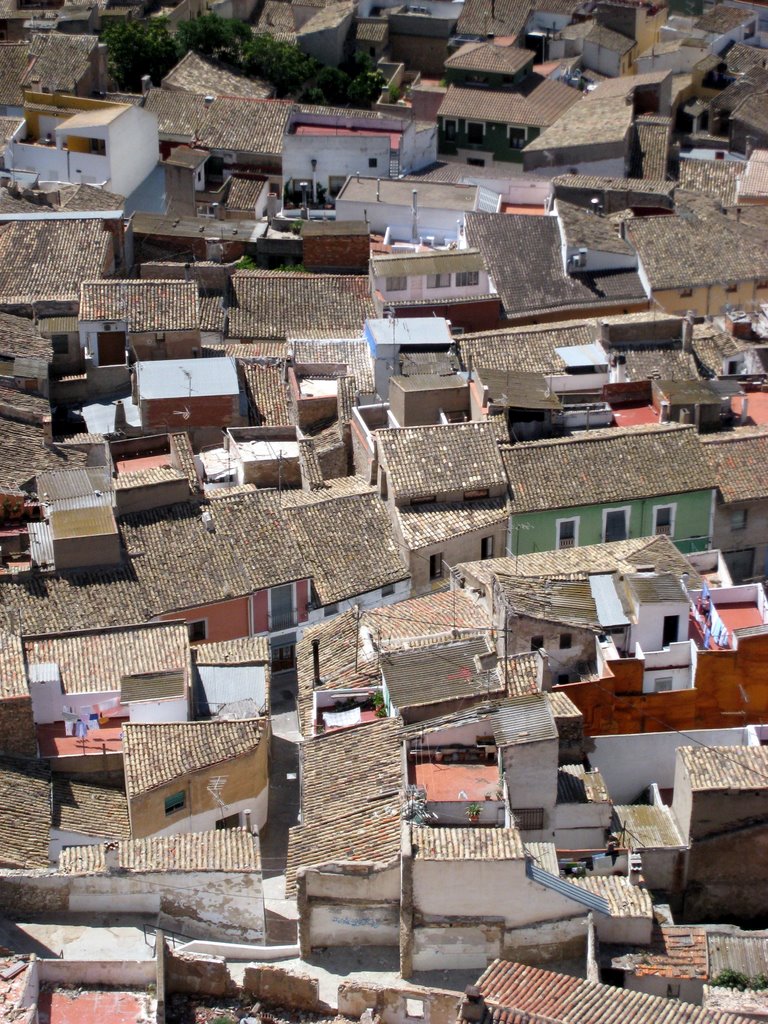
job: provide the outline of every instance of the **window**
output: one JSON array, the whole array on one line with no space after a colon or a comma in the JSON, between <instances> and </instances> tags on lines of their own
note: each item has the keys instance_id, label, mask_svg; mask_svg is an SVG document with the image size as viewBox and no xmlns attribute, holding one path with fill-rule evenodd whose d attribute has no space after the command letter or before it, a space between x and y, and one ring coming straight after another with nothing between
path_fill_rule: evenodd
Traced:
<instances>
[{"instance_id":1,"label":"window","mask_svg":"<svg viewBox=\"0 0 768 1024\"><path fill-rule=\"evenodd\" d=\"M567 685L570 681L570 675L567 673L559 673L557 677L557 685Z\"/></svg>"},{"instance_id":2,"label":"window","mask_svg":"<svg viewBox=\"0 0 768 1024\"><path fill-rule=\"evenodd\" d=\"M385 597L393 595L395 592L395 584L388 584L381 587L381 596Z\"/></svg>"},{"instance_id":3,"label":"window","mask_svg":"<svg viewBox=\"0 0 768 1024\"><path fill-rule=\"evenodd\" d=\"M731 512L730 521L731 530L741 530L746 528L747 522L747 509L738 509Z\"/></svg>"},{"instance_id":4,"label":"window","mask_svg":"<svg viewBox=\"0 0 768 1024\"><path fill-rule=\"evenodd\" d=\"M424 1000L416 998L406 998L406 1017L412 1019L422 1019L425 1017L424 1006Z\"/></svg>"},{"instance_id":5,"label":"window","mask_svg":"<svg viewBox=\"0 0 768 1024\"><path fill-rule=\"evenodd\" d=\"M186 800L186 795L184 791L181 791L165 798L164 804L166 816L170 816L184 809Z\"/></svg>"},{"instance_id":6,"label":"window","mask_svg":"<svg viewBox=\"0 0 768 1024\"><path fill-rule=\"evenodd\" d=\"M451 282L451 275L446 273L441 274L427 275L427 288L430 289L449 287Z\"/></svg>"},{"instance_id":7,"label":"window","mask_svg":"<svg viewBox=\"0 0 768 1024\"><path fill-rule=\"evenodd\" d=\"M508 129L508 135L510 147L514 149L522 149L525 145L527 141L527 132L525 128L510 126Z\"/></svg>"},{"instance_id":8,"label":"window","mask_svg":"<svg viewBox=\"0 0 768 1024\"><path fill-rule=\"evenodd\" d=\"M692 289L682 289L679 294L680 294L680 297L691 297L693 293Z\"/></svg>"},{"instance_id":9,"label":"window","mask_svg":"<svg viewBox=\"0 0 768 1024\"><path fill-rule=\"evenodd\" d=\"M376 168L377 166L377 158L372 157L368 159L368 164L369 168Z\"/></svg>"},{"instance_id":10,"label":"window","mask_svg":"<svg viewBox=\"0 0 768 1024\"><path fill-rule=\"evenodd\" d=\"M564 519L557 521L557 545L558 549L578 546L578 519Z\"/></svg>"},{"instance_id":11,"label":"window","mask_svg":"<svg viewBox=\"0 0 768 1024\"><path fill-rule=\"evenodd\" d=\"M188 630L189 640L192 642L204 641L207 636L207 620L197 620L188 623Z\"/></svg>"},{"instance_id":12,"label":"window","mask_svg":"<svg viewBox=\"0 0 768 1024\"><path fill-rule=\"evenodd\" d=\"M388 292L395 292L407 290L407 276L394 276L386 278L386 288Z\"/></svg>"},{"instance_id":13,"label":"window","mask_svg":"<svg viewBox=\"0 0 768 1024\"><path fill-rule=\"evenodd\" d=\"M95 155L106 156L106 144L104 139L90 139L90 152Z\"/></svg>"},{"instance_id":14,"label":"window","mask_svg":"<svg viewBox=\"0 0 768 1024\"><path fill-rule=\"evenodd\" d=\"M467 122L467 139L469 144L478 145L476 144L483 144L485 127L484 123L473 122Z\"/></svg>"},{"instance_id":15,"label":"window","mask_svg":"<svg viewBox=\"0 0 768 1024\"><path fill-rule=\"evenodd\" d=\"M324 617L329 617L337 614L339 610L338 603L333 603L323 607L323 611Z\"/></svg>"},{"instance_id":16,"label":"window","mask_svg":"<svg viewBox=\"0 0 768 1024\"><path fill-rule=\"evenodd\" d=\"M562 650L566 650L572 648L572 634L568 633L560 634L559 641L559 648Z\"/></svg>"},{"instance_id":17,"label":"window","mask_svg":"<svg viewBox=\"0 0 768 1024\"><path fill-rule=\"evenodd\" d=\"M628 533L628 508L605 510L603 514L603 542L613 542L627 539Z\"/></svg>"},{"instance_id":18,"label":"window","mask_svg":"<svg viewBox=\"0 0 768 1024\"><path fill-rule=\"evenodd\" d=\"M733 283L726 285L725 289L726 293L735 293L737 290L737 285Z\"/></svg>"},{"instance_id":19,"label":"window","mask_svg":"<svg viewBox=\"0 0 768 1024\"><path fill-rule=\"evenodd\" d=\"M429 576L430 580L440 579L443 574L443 566L442 551L434 554L430 555L429 562Z\"/></svg>"},{"instance_id":20,"label":"window","mask_svg":"<svg viewBox=\"0 0 768 1024\"><path fill-rule=\"evenodd\" d=\"M488 536L481 539L481 559L483 560L492 558L494 549L494 536Z\"/></svg>"},{"instance_id":21,"label":"window","mask_svg":"<svg viewBox=\"0 0 768 1024\"><path fill-rule=\"evenodd\" d=\"M673 684L673 677L656 677L652 685L652 692L667 692L672 690Z\"/></svg>"},{"instance_id":22,"label":"window","mask_svg":"<svg viewBox=\"0 0 768 1024\"><path fill-rule=\"evenodd\" d=\"M672 536L674 532L674 506L668 505L654 507L654 534L661 535Z\"/></svg>"},{"instance_id":23,"label":"window","mask_svg":"<svg viewBox=\"0 0 768 1024\"><path fill-rule=\"evenodd\" d=\"M444 134L446 142L455 142L457 135L457 125L455 120L446 120L444 123Z\"/></svg>"},{"instance_id":24,"label":"window","mask_svg":"<svg viewBox=\"0 0 768 1024\"><path fill-rule=\"evenodd\" d=\"M479 271L471 271L469 272L460 272L456 274L456 287L464 287L477 286L479 282Z\"/></svg>"},{"instance_id":25,"label":"window","mask_svg":"<svg viewBox=\"0 0 768 1024\"><path fill-rule=\"evenodd\" d=\"M515 822L519 830L541 830L544 825L544 812L543 808L514 808L512 812Z\"/></svg>"},{"instance_id":26,"label":"window","mask_svg":"<svg viewBox=\"0 0 768 1024\"><path fill-rule=\"evenodd\" d=\"M531 652L536 652L544 647L544 636L539 635L532 637L531 642Z\"/></svg>"}]
</instances>

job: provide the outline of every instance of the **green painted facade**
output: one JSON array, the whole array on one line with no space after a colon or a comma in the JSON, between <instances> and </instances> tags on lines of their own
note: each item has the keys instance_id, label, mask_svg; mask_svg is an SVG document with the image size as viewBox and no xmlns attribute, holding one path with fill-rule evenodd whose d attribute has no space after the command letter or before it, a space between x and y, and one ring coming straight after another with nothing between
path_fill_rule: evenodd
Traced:
<instances>
[{"instance_id":1,"label":"green painted facade","mask_svg":"<svg viewBox=\"0 0 768 1024\"><path fill-rule=\"evenodd\" d=\"M703 490L692 492L644 499L526 513L514 514L510 517L510 532L507 551L511 556L558 549L558 520L578 519L574 546L598 545L604 541L604 511L625 508L628 513L627 539L652 536L656 533L654 510L657 506L674 506L671 538L682 553L689 553L708 549L711 542L711 518L713 506L713 490Z\"/></svg>"},{"instance_id":2,"label":"green painted facade","mask_svg":"<svg viewBox=\"0 0 768 1024\"><path fill-rule=\"evenodd\" d=\"M438 153L448 155L455 155L461 150L477 151L480 157L484 153L491 153L495 160L517 163L523 163L522 147L518 149L509 142L509 124L482 121L482 104L478 103L478 120L469 123L482 123L484 127L482 142L469 141L471 137L467 119L446 118L438 117ZM525 132L524 145L541 134L538 127L513 126ZM446 128L447 121L456 127L452 130Z\"/></svg>"}]
</instances>

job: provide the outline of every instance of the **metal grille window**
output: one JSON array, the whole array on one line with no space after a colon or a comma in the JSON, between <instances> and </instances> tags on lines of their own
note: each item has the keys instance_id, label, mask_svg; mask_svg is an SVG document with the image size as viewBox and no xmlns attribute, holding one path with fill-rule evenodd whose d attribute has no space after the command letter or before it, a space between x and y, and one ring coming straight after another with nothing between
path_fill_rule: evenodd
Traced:
<instances>
[{"instance_id":1,"label":"metal grille window","mask_svg":"<svg viewBox=\"0 0 768 1024\"><path fill-rule=\"evenodd\" d=\"M514 808L512 812L517 828L523 831L541 830L544 826L544 808Z\"/></svg>"},{"instance_id":2,"label":"metal grille window","mask_svg":"<svg viewBox=\"0 0 768 1024\"><path fill-rule=\"evenodd\" d=\"M451 276L448 272L441 274L427 275L427 289L433 289L450 287L451 280Z\"/></svg>"},{"instance_id":3,"label":"metal grille window","mask_svg":"<svg viewBox=\"0 0 768 1024\"><path fill-rule=\"evenodd\" d=\"M526 145L527 139L527 133L526 128L510 126L508 130L509 143L511 148L516 149L521 149Z\"/></svg>"},{"instance_id":4,"label":"metal grille window","mask_svg":"<svg viewBox=\"0 0 768 1024\"><path fill-rule=\"evenodd\" d=\"M407 290L407 276L393 276L386 278L386 287L388 292L395 292Z\"/></svg>"},{"instance_id":5,"label":"metal grille window","mask_svg":"<svg viewBox=\"0 0 768 1024\"><path fill-rule=\"evenodd\" d=\"M479 271L469 271L467 272L460 272L456 274L456 287L464 287L477 286L479 282Z\"/></svg>"}]
</instances>

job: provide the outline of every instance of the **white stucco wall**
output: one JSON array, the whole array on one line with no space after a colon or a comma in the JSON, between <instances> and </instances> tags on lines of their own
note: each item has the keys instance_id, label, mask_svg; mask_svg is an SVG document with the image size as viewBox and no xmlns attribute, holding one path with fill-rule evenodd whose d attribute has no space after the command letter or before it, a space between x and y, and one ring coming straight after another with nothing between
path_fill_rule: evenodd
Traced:
<instances>
[{"instance_id":1,"label":"white stucco wall","mask_svg":"<svg viewBox=\"0 0 768 1024\"><path fill-rule=\"evenodd\" d=\"M158 124L156 114L132 105L129 110L112 124L107 145L107 153L110 163L111 177L110 190L129 197L158 164L159 154Z\"/></svg>"}]
</instances>

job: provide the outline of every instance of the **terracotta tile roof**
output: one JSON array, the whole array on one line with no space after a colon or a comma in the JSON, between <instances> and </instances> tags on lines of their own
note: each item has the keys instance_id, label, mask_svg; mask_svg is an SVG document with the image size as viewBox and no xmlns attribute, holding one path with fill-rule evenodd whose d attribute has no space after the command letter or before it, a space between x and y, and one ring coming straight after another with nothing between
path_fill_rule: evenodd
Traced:
<instances>
[{"instance_id":1,"label":"terracotta tile roof","mask_svg":"<svg viewBox=\"0 0 768 1024\"><path fill-rule=\"evenodd\" d=\"M48 853L51 822L51 783L50 770L46 762L0 756L0 866L15 868L34 868L47 867L49 863Z\"/></svg>"},{"instance_id":2,"label":"terracotta tile roof","mask_svg":"<svg viewBox=\"0 0 768 1024\"><path fill-rule=\"evenodd\" d=\"M644 115L636 118L634 124L634 137L630 165L630 172L633 177L657 180L664 180L667 176L672 127L672 118L655 115Z\"/></svg>"},{"instance_id":3,"label":"terracotta tile roof","mask_svg":"<svg viewBox=\"0 0 768 1024\"><path fill-rule=\"evenodd\" d=\"M459 827L455 828L411 826L411 840L414 860L437 861L475 861L498 860L502 861L521 860L524 856L524 848L519 832L516 828L489 828Z\"/></svg>"},{"instance_id":4,"label":"terracotta tile roof","mask_svg":"<svg viewBox=\"0 0 768 1024\"><path fill-rule=\"evenodd\" d=\"M768 149L757 149L752 152L738 184L738 198L765 199L768 195Z\"/></svg>"},{"instance_id":5,"label":"terracotta tile roof","mask_svg":"<svg viewBox=\"0 0 768 1024\"><path fill-rule=\"evenodd\" d=\"M705 323L694 325L692 346L696 361L706 375L710 377L719 376L722 372L724 358L730 355L734 355L745 350L747 344L729 333L718 329L715 324Z\"/></svg>"},{"instance_id":6,"label":"terracotta tile roof","mask_svg":"<svg viewBox=\"0 0 768 1024\"><path fill-rule=\"evenodd\" d=\"M404 542L408 548L415 549L480 530L487 530L506 522L509 514L506 497L501 498L480 500L469 503L441 503L424 506L402 506L397 508L395 513Z\"/></svg>"},{"instance_id":7,"label":"terracotta tile roof","mask_svg":"<svg viewBox=\"0 0 768 1024\"><path fill-rule=\"evenodd\" d=\"M625 239L621 238L617 225L610 219L559 198L556 202L557 213L566 242L569 246L578 248L583 246L590 249L621 254L632 254L633 249Z\"/></svg>"},{"instance_id":8,"label":"terracotta tile roof","mask_svg":"<svg viewBox=\"0 0 768 1024\"><path fill-rule=\"evenodd\" d=\"M714 486L714 477L692 428L665 425L622 429L593 430L580 436L560 440L524 443L503 449L502 453L512 493L511 505L513 514L618 501L705 490Z\"/></svg>"},{"instance_id":9,"label":"terracotta tile roof","mask_svg":"<svg viewBox=\"0 0 768 1024\"><path fill-rule=\"evenodd\" d=\"M439 493L498 487L505 484L504 471L493 427L487 423L470 423L377 430L375 436L379 457L387 472L388 484L396 496L396 500L419 498Z\"/></svg>"},{"instance_id":10,"label":"terracotta tile roof","mask_svg":"<svg viewBox=\"0 0 768 1024\"><path fill-rule=\"evenodd\" d=\"M739 27L755 15L752 11L717 5L694 21L693 28L702 32L720 35Z\"/></svg>"},{"instance_id":11,"label":"terracotta tile roof","mask_svg":"<svg viewBox=\"0 0 768 1024\"><path fill-rule=\"evenodd\" d=\"M579 92L561 83L532 74L516 90L486 89L479 91L475 88L450 85L437 114L438 118L475 118L488 122L543 127L551 125L570 108L582 99Z\"/></svg>"},{"instance_id":12,"label":"terracotta tile roof","mask_svg":"<svg viewBox=\"0 0 768 1024\"><path fill-rule=\"evenodd\" d=\"M428 595L365 611L362 617L362 627L370 631L376 642L388 646L399 640L422 636L450 635L454 630L486 630L491 626L487 610L465 590L452 590Z\"/></svg>"},{"instance_id":13,"label":"terracotta tile roof","mask_svg":"<svg viewBox=\"0 0 768 1024\"><path fill-rule=\"evenodd\" d=\"M636 952L627 951L626 947L601 945L601 952L611 955L611 965L632 972L636 977L655 976L673 979L685 978L706 981L709 976L707 942L707 931L704 927L664 925L654 927L651 945Z\"/></svg>"},{"instance_id":14,"label":"terracotta tile roof","mask_svg":"<svg viewBox=\"0 0 768 1024\"><path fill-rule=\"evenodd\" d=\"M7 630L0 630L0 699L19 697L29 697L29 692L27 684L22 642L18 632Z\"/></svg>"},{"instance_id":15,"label":"terracotta tile roof","mask_svg":"<svg viewBox=\"0 0 768 1024\"><path fill-rule=\"evenodd\" d=\"M725 206L735 205L737 201L736 179L743 169L741 164L736 161L685 159L680 161L679 178L681 186L687 190L702 192L718 200Z\"/></svg>"},{"instance_id":16,"label":"terracotta tile roof","mask_svg":"<svg viewBox=\"0 0 768 1024\"><path fill-rule=\"evenodd\" d=\"M291 3L286 0L266 0L253 30L254 35L269 35L279 41L295 44L296 38L296 28L293 8Z\"/></svg>"},{"instance_id":17,"label":"terracotta tile roof","mask_svg":"<svg viewBox=\"0 0 768 1024\"><path fill-rule=\"evenodd\" d=\"M364 393L374 393L374 383L372 363L369 347L363 338L352 337L344 340L320 339L310 340L304 339L294 341L291 347L293 363L319 363L338 364L344 366L348 375L354 378L356 389Z\"/></svg>"},{"instance_id":18,"label":"terracotta tile roof","mask_svg":"<svg viewBox=\"0 0 768 1024\"><path fill-rule=\"evenodd\" d=\"M681 343L676 342L669 345L659 346L640 346L633 348L622 346L608 347L609 354L624 355L626 359L626 374L628 380L636 381L657 379L667 381L691 381L700 376L696 361L691 353L683 352Z\"/></svg>"},{"instance_id":19,"label":"terracotta tile roof","mask_svg":"<svg viewBox=\"0 0 768 1024\"><path fill-rule=\"evenodd\" d=\"M240 756L252 754L264 737L265 719L219 720L149 724L125 724L123 745L126 788L129 799L162 786L171 781Z\"/></svg>"},{"instance_id":20,"label":"terracotta tile roof","mask_svg":"<svg viewBox=\"0 0 768 1024\"><path fill-rule=\"evenodd\" d=\"M0 46L0 104L4 106L23 107L23 99L22 80L29 64L29 46L28 42L10 43L2 42Z\"/></svg>"},{"instance_id":21,"label":"terracotta tile roof","mask_svg":"<svg viewBox=\"0 0 768 1024\"><path fill-rule=\"evenodd\" d=\"M227 95L256 98L268 98L273 95L273 87L266 81L246 76L220 62L189 50L178 64L167 73L162 81L162 88L206 95Z\"/></svg>"},{"instance_id":22,"label":"terracotta tile roof","mask_svg":"<svg viewBox=\"0 0 768 1024\"><path fill-rule=\"evenodd\" d=\"M628 237L635 246L652 288L656 290L677 289L719 283L750 281L768 276L768 256L763 245L756 242L750 231L724 217L702 219L673 216L638 218L628 226Z\"/></svg>"},{"instance_id":23,"label":"terracotta tile roof","mask_svg":"<svg viewBox=\"0 0 768 1024\"><path fill-rule=\"evenodd\" d=\"M463 698L478 700L492 696L500 696L504 690L503 682L495 672L479 670L476 659L489 653L489 639L482 634L446 641L442 639L416 646L387 651L381 657L382 674L393 704L399 709L420 707Z\"/></svg>"},{"instance_id":24,"label":"terracotta tile roof","mask_svg":"<svg viewBox=\"0 0 768 1024\"><path fill-rule=\"evenodd\" d=\"M587 771L582 764L561 765L558 769L557 792L557 803L609 803L610 799L605 785L599 770Z\"/></svg>"},{"instance_id":25,"label":"terracotta tile roof","mask_svg":"<svg viewBox=\"0 0 768 1024\"><path fill-rule=\"evenodd\" d=\"M17 422L0 416L0 429L4 443L0 447L0 486L13 488L28 484L34 480L37 474L45 471L77 467L86 464L86 453L58 444L45 444L43 428L30 424Z\"/></svg>"},{"instance_id":26,"label":"terracotta tile roof","mask_svg":"<svg viewBox=\"0 0 768 1024\"><path fill-rule=\"evenodd\" d=\"M552 575L565 577L577 573L604 573L634 571L642 567L651 567L658 572L669 571L679 576L684 572L689 572L692 586L700 581L700 577L667 536L660 536L652 539L640 538L616 542L563 549L466 563L457 566L457 572L473 577L486 585L497 575L528 577Z\"/></svg>"},{"instance_id":27,"label":"terracotta tile roof","mask_svg":"<svg viewBox=\"0 0 768 1024\"><path fill-rule=\"evenodd\" d=\"M233 640L197 644L192 651L195 663L199 665L250 664L269 664L270 658L269 641L267 637L245 637Z\"/></svg>"},{"instance_id":28,"label":"terracotta tile roof","mask_svg":"<svg viewBox=\"0 0 768 1024\"><path fill-rule=\"evenodd\" d=\"M678 747L678 754L684 766L693 791L725 790L764 790L768 785L768 747L727 747L723 746L701 747L684 747Z\"/></svg>"},{"instance_id":29,"label":"terracotta tile roof","mask_svg":"<svg viewBox=\"0 0 768 1024\"><path fill-rule=\"evenodd\" d=\"M580 102L570 105L560 117L527 145L526 149L531 152L562 149L574 151L580 149L582 153L582 160L586 159L590 146L608 143L621 143L625 141L632 124L632 104L616 103L616 98L612 96L597 98L597 90Z\"/></svg>"},{"instance_id":30,"label":"terracotta tile roof","mask_svg":"<svg viewBox=\"0 0 768 1024\"><path fill-rule=\"evenodd\" d=\"M639 805L614 805L614 823L611 829L618 834L624 833L624 839L627 845L634 849L655 849L669 847L678 848L686 845L669 807L637 804Z\"/></svg>"},{"instance_id":31,"label":"terracotta tile roof","mask_svg":"<svg viewBox=\"0 0 768 1024\"><path fill-rule=\"evenodd\" d=\"M589 321L579 320L538 327L527 326L460 335L455 341L463 369L468 370L469 365L507 371L514 367L516 372L537 374L562 373L566 372L566 364L556 352L555 348L588 344L596 339L596 330Z\"/></svg>"},{"instance_id":32,"label":"terracotta tile roof","mask_svg":"<svg viewBox=\"0 0 768 1024\"><path fill-rule=\"evenodd\" d=\"M495 960L476 982L488 1006L488 1016L498 1024L523 1024L527 1014L531 1024L607 1024L622 1019L636 1024L747 1024L747 1018L709 1010L679 1001L618 988L508 961Z\"/></svg>"},{"instance_id":33,"label":"terracotta tile roof","mask_svg":"<svg viewBox=\"0 0 768 1024\"><path fill-rule=\"evenodd\" d=\"M293 104L285 100L230 97L219 97L205 109L204 119L197 126L198 141L202 147L214 150L226 150L238 152L281 156L284 136Z\"/></svg>"},{"instance_id":34,"label":"terracotta tile roof","mask_svg":"<svg viewBox=\"0 0 768 1024\"><path fill-rule=\"evenodd\" d=\"M104 212L114 210L123 210L125 206L125 197L90 184L84 183L72 186L59 186L59 208L66 211L97 212Z\"/></svg>"},{"instance_id":35,"label":"terracotta tile roof","mask_svg":"<svg viewBox=\"0 0 768 1024\"><path fill-rule=\"evenodd\" d=\"M205 116L206 105L204 95L153 88L146 97L144 108L157 116L160 137L183 137L189 141L196 140L198 133L198 127Z\"/></svg>"},{"instance_id":36,"label":"terracotta tile roof","mask_svg":"<svg viewBox=\"0 0 768 1024\"><path fill-rule=\"evenodd\" d=\"M444 66L451 69L486 71L513 76L536 58L535 52L508 45L504 46L489 42L471 42L463 45L446 59Z\"/></svg>"},{"instance_id":37,"label":"terracotta tile roof","mask_svg":"<svg viewBox=\"0 0 768 1024\"><path fill-rule=\"evenodd\" d=\"M191 331L199 328L199 314L197 286L193 281L147 279L134 280L84 281L81 286L79 316L81 321L123 320L128 322L130 330L137 333L159 331Z\"/></svg>"},{"instance_id":38,"label":"terracotta tile roof","mask_svg":"<svg viewBox=\"0 0 768 1024\"><path fill-rule=\"evenodd\" d=\"M261 870L258 839L245 829L218 829L207 832L182 833L121 841L118 846L118 863L121 870L138 873L169 873L193 871L248 872ZM104 845L67 847L61 853L59 871L64 874L84 874L101 873L106 871Z\"/></svg>"},{"instance_id":39,"label":"terracotta tile roof","mask_svg":"<svg viewBox=\"0 0 768 1024\"><path fill-rule=\"evenodd\" d=\"M343 477L323 481L321 486L308 490L295 489L285 490L282 495L282 508L294 508L319 502L355 495L373 494L376 490L358 477Z\"/></svg>"},{"instance_id":40,"label":"terracotta tile roof","mask_svg":"<svg viewBox=\"0 0 768 1024\"><path fill-rule=\"evenodd\" d=\"M523 30L533 5L529 0L498 0L491 6L484 0L466 0L460 13L456 27L456 34L460 36L478 36L484 39L492 35L497 37L515 36Z\"/></svg>"},{"instance_id":41,"label":"terracotta tile roof","mask_svg":"<svg viewBox=\"0 0 768 1024\"><path fill-rule=\"evenodd\" d=\"M116 491L123 491L166 483L178 480L186 480L186 475L176 468L170 467L153 467L124 474L119 474L114 481L114 487Z\"/></svg>"},{"instance_id":42,"label":"terracotta tile roof","mask_svg":"<svg viewBox=\"0 0 768 1024\"><path fill-rule=\"evenodd\" d=\"M0 405L5 416L27 423L32 423L42 426L45 417L50 416L51 410L49 399L35 392L14 386L8 386L0 383Z\"/></svg>"},{"instance_id":43,"label":"terracotta tile roof","mask_svg":"<svg viewBox=\"0 0 768 1024\"><path fill-rule=\"evenodd\" d=\"M560 189L571 189L586 190L598 192L614 192L625 193L629 196L635 193L649 193L667 197L672 197L675 189L675 183L661 179L643 178L617 178L578 174L576 175L564 174L556 176L552 180L557 193Z\"/></svg>"},{"instance_id":44,"label":"terracotta tile roof","mask_svg":"<svg viewBox=\"0 0 768 1024\"><path fill-rule=\"evenodd\" d=\"M623 55L631 51L636 45L637 41L596 22L592 22L585 36L585 40L603 49Z\"/></svg>"},{"instance_id":45,"label":"terracotta tile roof","mask_svg":"<svg viewBox=\"0 0 768 1024\"><path fill-rule=\"evenodd\" d=\"M272 426L283 425L288 426L293 424L288 407L283 365L275 363L264 364L250 360L238 362L238 370L243 379L249 406L249 418L253 424Z\"/></svg>"},{"instance_id":46,"label":"terracotta tile roof","mask_svg":"<svg viewBox=\"0 0 768 1024\"><path fill-rule=\"evenodd\" d=\"M67 776L57 772L52 775L53 791L53 806L52 825L54 829L114 840L130 838L130 827L127 800L122 790L95 782L84 776Z\"/></svg>"},{"instance_id":47,"label":"terracotta tile roof","mask_svg":"<svg viewBox=\"0 0 768 1024\"><path fill-rule=\"evenodd\" d=\"M371 43L386 43L388 40L389 29L388 22L385 18L357 20L355 26L355 40Z\"/></svg>"},{"instance_id":48,"label":"terracotta tile roof","mask_svg":"<svg viewBox=\"0 0 768 1024\"><path fill-rule=\"evenodd\" d=\"M636 271L619 271L568 275L563 268L561 235L557 218L489 214L472 212L465 217L467 242L481 250L486 266L494 281L507 318L546 310L615 305L617 301L643 301L647 297Z\"/></svg>"},{"instance_id":49,"label":"terracotta tile roof","mask_svg":"<svg viewBox=\"0 0 768 1024\"><path fill-rule=\"evenodd\" d=\"M733 74L741 74L754 69L765 69L768 65L768 53L764 50L745 43L736 42L724 54L728 70Z\"/></svg>"},{"instance_id":50,"label":"terracotta tile roof","mask_svg":"<svg viewBox=\"0 0 768 1024\"><path fill-rule=\"evenodd\" d=\"M717 486L725 502L737 502L759 500L768 497L768 482L765 471L768 461L768 432L739 431L703 438L705 454L711 465Z\"/></svg>"},{"instance_id":51,"label":"terracotta tile roof","mask_svg":"<svg viewBox=\"0 0 768 1024\"><path fill-rule=\"evenodd\" d=\"M198 296L199 310L199 326L202 332L217 332L223 335L225 331L226 321L226 311L223 305L223 296L215 294Z\"/></svg>"},{"instance_id":52,"label":"terracotta tile roof","mask_svg":"<svg viewBox=\"0 0 768 1024\"><path fill-rule=\"evenodd\" d=\"M233 175L230 180L230 188L227 196L226 205L228 209L253 213L263 191L269 184L264 180L245 177L241 175Z\"/></svg>"},{"instance_id":53,"label":"terracotta tile roof","mask_svg":"<svg viewBox=\"0 0 768 1024\"><path fill-rule=\"evenodd\" d=\"M126 677L174 671L180 672L188 679L189 651L186 624L168 623L94 629L62 635L50 634L24 637L24 654L28 667L37 664L58 664L62 689L65 694L89 693L120 689L121 680Z\"/></svg>"},{"instance_id":54,"label":"terracotta tile roof","mask_svg":"<svg viewBox=\"0 0 768 1024\"><path fill-rule=\"evenodd\" d=\"M95 52L100 42L96 35L75 35L55 31L51 32L33 34L29 45L30 55L30 64L22 82L28 88L33 86L39 92L43 88L51 92L75 92L82 79L87 75L96 58ZM40 87L35 82L36 78L40 80Z\"/></svg>"},{"instance_id":55,"label":"terracotta tile roof","mask_svg":"<svg viewBox=\"0 0 768 1024\"><path fill-rule=\"evenodd\" d=\"M286 877L286 894L294 894L297 870L303 866L350 861L391 863L399 858L401 830L400 798L401 766L399 732L401 723L394 719L378 719L372 723L324 735L305 742L302 748L302 825L290 829Z\"/></svg>"},{"instance_id":56,"label":"terracotta tile roof","mask_svg":"<svg viewBox=\"0 0 768 1024\"><path fill-rule=\"evenodd\" d=\"M573 884L607 900L612 917L652 918L653 913L653 902L647 890L631 883L627 878L609 875L595 875L582 878L573 878Z\"/></svg>"},{"instance_id":57,"label":"terracotta tile roof","mask_svg":"<svg viewBox=\"0 0 768 1024\"><path fill-rule=\"evenodd\" d=\"M80 282L100 276L109 271L113 249L112 237L105 229L104 223L97 219L67 220L17 221L0 226L0 303L16 305L42 301L77 302L80 296ZM17 259L20 252L24 252L24 260Z\"/></svg>"},{"instance_id":58,"label":"terracotta tile roof","mask_svg":"<svg viewBox=\"0 0 768 1024\"><path fill-rule=\"evenodd\" d=\"M321 275L273 271L237 271L232 278L232 298L229 314L229 335L234 338L262 340L282 340L292 338L340 338L361 336L365 319L375 317L368 278L363 276Z\"/></svg>"},{"instance_id":59,"label":"terracotta tile roof","mask_svg":"<svg viewBox=\"0 0 768 1024\"><path fill-rule=\"evenodd\" d=\"M314 587L322 604L328 605L410 578L393 537L390 519L384 503L377 494L345 497L298 507L288 512L298 544L310 568Z\"/></svg>"}]
</instances>

